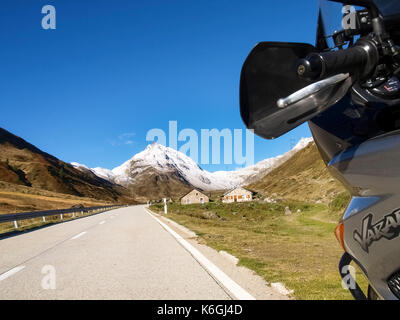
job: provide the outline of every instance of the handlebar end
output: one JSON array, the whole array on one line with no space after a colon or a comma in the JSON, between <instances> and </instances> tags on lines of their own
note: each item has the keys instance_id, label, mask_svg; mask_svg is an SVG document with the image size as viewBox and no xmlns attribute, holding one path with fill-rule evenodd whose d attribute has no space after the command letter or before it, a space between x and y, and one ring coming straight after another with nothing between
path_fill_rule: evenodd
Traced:
<instances>
[{"instance_id":1,"label":"handlebar end","mask_svg":"<svg viewBox=\"0 0 400 320\"><path fill-rule=\"evenodd\" d=\"M299 77L309 80L315 80L319 79L323 71L323 65L321 60L317 54L312 54L307 57L308 58L300 59L298 62L296 68L297 73Z\"/></svg>"}]
</instances>

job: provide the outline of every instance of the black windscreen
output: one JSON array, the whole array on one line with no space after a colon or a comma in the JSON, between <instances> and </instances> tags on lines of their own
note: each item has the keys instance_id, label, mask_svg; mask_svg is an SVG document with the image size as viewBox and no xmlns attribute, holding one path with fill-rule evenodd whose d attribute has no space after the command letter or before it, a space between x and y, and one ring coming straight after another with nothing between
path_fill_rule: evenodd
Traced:
<instances>
[{"instance_id":1,"label":"black windscreen","mask_svg":"<svg viewBox=\"0 0 400 320\"><path fill-rule=\"evenodd\" d=\"M381 13L384 17L387 16L397 15L400 14L400 0L374 0L375 3Z\"/></svg>"}]
</instances>

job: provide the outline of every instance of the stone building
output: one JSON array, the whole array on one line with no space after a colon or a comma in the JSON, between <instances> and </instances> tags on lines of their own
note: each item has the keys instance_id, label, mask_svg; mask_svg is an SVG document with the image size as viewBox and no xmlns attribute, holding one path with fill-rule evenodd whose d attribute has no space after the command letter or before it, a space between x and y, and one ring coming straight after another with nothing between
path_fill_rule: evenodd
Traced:
<instances>
[{"instance_id":1,"label":"stone building","mask_svg":"<svg viewBox=\"0 0 400 320\"><path fill-rule=\"evenodd\" d=\"M194 189L187 194L181 198L181 204L202 204L208 202L209 202L209 197L204 194L201 192L195 189Z\"/></svg>"},{"instance_id":2,"label":"stone building","mask_svg":"<svg viewBox=\"0 0 400 320\"><path fill-rule=\"evenodd\" d=\"M229 190L222 197L222 202L225 203L239 202L252 201L253 199L253 192L250 191L240 187Z\"/></svg>"}]
</instances>

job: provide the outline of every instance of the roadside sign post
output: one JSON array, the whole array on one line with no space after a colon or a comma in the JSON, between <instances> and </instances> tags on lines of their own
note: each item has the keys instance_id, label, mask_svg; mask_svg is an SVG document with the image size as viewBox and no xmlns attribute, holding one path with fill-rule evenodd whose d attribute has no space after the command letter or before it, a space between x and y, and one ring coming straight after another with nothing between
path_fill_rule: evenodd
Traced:
<instances>
[{"instance_id":1,"label":"roadside sign post","mask_svg":"<svg viewBox=\"0 0 400 320\"><path fill-rule=\"evenodd\" d=\"M164 204L164 213L167 214L167 199L165 198L163 198Z\"/></svg>"}]
</instances>

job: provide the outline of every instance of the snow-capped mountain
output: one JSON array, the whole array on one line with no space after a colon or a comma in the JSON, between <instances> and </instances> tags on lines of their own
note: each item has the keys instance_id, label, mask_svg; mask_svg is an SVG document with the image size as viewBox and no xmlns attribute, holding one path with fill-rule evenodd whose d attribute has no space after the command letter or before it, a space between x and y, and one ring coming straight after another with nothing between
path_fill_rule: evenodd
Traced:
<instances>
[{"instance_id":1,"label":"snow-capped mountain","mask_svg":"<svg viewBox=\"0 0 400 320\"><path fill-rule=\"evenodd\" d=\"M297 152L306 147L314 139L310 138L302 138L291 150L282 155L276 157L270 158L265 159L251 166L250 166L232 171L219 171L212 173L212 175L222 181L230 181L231 187L242 186L247 185L256 181L260 179L284 162L293 156Z\"/></svg>"},{"instance_id":2,"label":"snow-capped mountain","mask_svg":"<svg viewBox=\"0 0 400 320\"><path fill-rule=\"evenodd\" d=\"M246 185L260 179L300 150L307 146L312 140L312 138L302 138L293 149L282 155L272 158L268 158L248 167L232 171L223 171L211 172L204 170L189 157L182 153L174 149L155 143L147 146L146 149L136 155L121 165L111 170L98 167L90 169L84 165L76 163L70 163L75 167L83 171L88 169L98 176L109 181L123 185L128 187L141 185L151 178L155 184L160 185L160 179L166 181L167 183L172 181L176 184L182 183L186 188L195 187L207 191L229 189L238 186Z\"/></svg>"}]
</instances>

